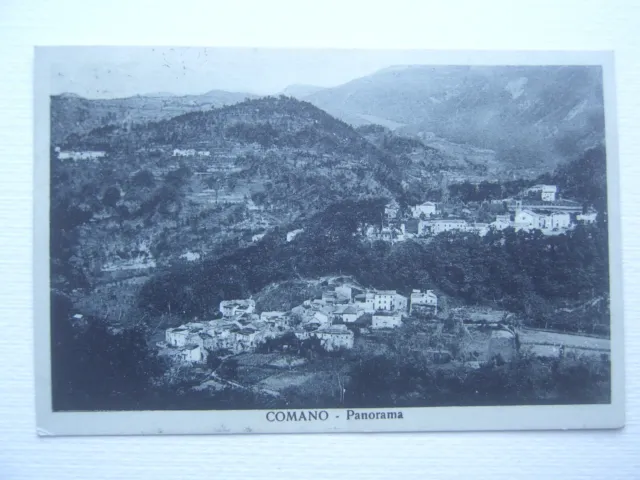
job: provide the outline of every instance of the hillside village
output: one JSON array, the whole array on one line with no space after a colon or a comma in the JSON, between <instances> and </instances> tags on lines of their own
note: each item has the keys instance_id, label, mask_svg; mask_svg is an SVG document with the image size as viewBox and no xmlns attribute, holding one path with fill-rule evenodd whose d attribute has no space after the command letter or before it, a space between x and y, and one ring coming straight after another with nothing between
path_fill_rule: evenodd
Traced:
<instances>
[{"instance_id":1,"label":"hillside village","mask_svg":"<svg viewBox=\"0 0 640 480\"><path fill-rule=\"evenodd\" d=\"M253 299L225 300L220 303L221 318L203 322L196 321L165 330L165 340L157 344L164 352L180 361L188 363L204 363L209 353L224 350L236 354L254 351L261 342L291 334L301 341L316 337L327 352L354 347L354 327L360 333L366 333L372 330L394 329L400 326L408 315L420 315L424 318L437 315L438 301L436 294L430 290L425 291L413 290L408 298L394 290L375 290L363 289L347 283L343 283L333 288L327 287L319 298L309 299L288 311L256 311L256 303Z\"/></svg>"},{"instance_id":2,"label":"hillside village","mask_svg":"<svg viewBox=\"0 0 640 480\"><path fill-rule=\"evenodd\" d=\"M488 223L471 221L461 218L455 218L442 211L442 206L447 209L448 205L427 201L420 204L411 206L403 212L397 201L392 201L385 206L384 218L380 225L369 225L366 230L366 237L371 240L379 240L395 242L416 238L433 236L448 231L466 232L484 236L492 229L499 230L513 228L517 231L539 231L545 235L556 235L565 233L581 223L595 223L598 214L594 209L584 212L581 204L573 200L557 198L558 188L554 185L536 185L525 190L517 197L491 201L508 212L494 215L494 220ZM475 212L468 208L462 212L471 218Z\"/></svg>"},{"instance_id":3,"label":"hillside village","mask_svg":"<svg viewBox=\"0 0 640 480\"><path fill-rule=\"evenodd\" d=\"M539 184L525 189L516 196L482 202L474 202L461 206L448 201L436 202L428 201L403 207L395 200L390 201L381 213L379 222L367 224L360 232L365 240L394 243L414 239L426 239L445 232L461 232L484 236L492 230L538 231L548 236L566 233L579 224L595 223L599 213L592 209L584 211L582 204L571 199L560 198L561 193L556 185ZM284 220L272 205L256 204L250 193L263 190L262 185L240 181L238 185L230 187L202 188L193 192L188 197L192 203L202 209L218 206L236 205L244 209L244 219L228 231L245 238L245 243L256 243ZM195 177L206 183L208 178L228 177L243 170L238 165L238 159L250 152L247 148L199 150L195 148L173 149L155 148L154 152L168 155L168 159L179 157L191 159ZM143 270L156 267L157 261L150 252L146 250L133 259L111 259L102 266L102 272L113 272L121 270ZM90 160L103 160L107 154L103 151L64 151L57 147L56 152L59 160L67 161ZM179 169L181 165L170 162L162 167L158 166L151 170L157 181L161 181L166 175ZM180 254L180 258L200 258L205 252L186 250ZM107 212L94 214L92 222L108 220L113 216ZM286 241L291 242L303 229L297 228L286 232ZM479 212L488 206L489 213L484 216L483 221L478 221ZM127 206L131 203L123 194L122 205ZM203 159L208 159L206 164L198 163Z\"/></svg>"},{"instance_id":4,"label":"hillside village","mask_svg":"<svg viewBox=\"0 0 640 480\"><path fill-rule=\"evenodd\" d=\"M80 390L102 378L108 392L95 391L96 402L118 397L123 391L109 380L140 375L141 390L166 399L162 409L183 404L186 392L198 399L192 406L238 408L239 393L254 387L269 398L247 398L246 405L269 405L276 390L285 406L344 405L345 391L352 405L411 405L502 402L510 396L521 402L577 401L564 391L565 379L576 377L584 392L577 400L606 397L609 330L606 194L606 150L592 141L590 129L581 144L555 158L542 148L533 155L453 137L429 137L422 125L413 130L355 127L308 103L285 97L264 97L209 110L148 115L138 123L78 119L60 110L51 145L51 295L69 307L54 313L60 326L68 316L72 323L54 346L54 355L74 365L83 347L98 365L81 380L60 378L59 385ZM197 389L211 379L226 380L221 390L203 392ZM565 347L586 360L561 359ZM240 364L234 374L218 366ZM595 378L602 378L601 388L591 391ZM78 125L78 132L66 132L64 126ZM513 384L530 376L540 381Z\"/></svg>"}]
</instances>

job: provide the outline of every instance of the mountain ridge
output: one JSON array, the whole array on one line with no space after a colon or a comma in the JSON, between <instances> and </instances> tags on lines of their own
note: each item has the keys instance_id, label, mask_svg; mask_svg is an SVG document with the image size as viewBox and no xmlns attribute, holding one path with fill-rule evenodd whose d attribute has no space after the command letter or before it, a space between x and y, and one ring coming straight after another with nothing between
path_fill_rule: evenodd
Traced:
<instances>
[{"instance_id":1,"label":"mountain ridge","mask_svg":"<svg viewBox=\"0 0 640 480\"><path fill-rule=\"evenodd\" d=\"M534 67L436 66L414 65L410 66L393 66L335 87L308 95L303 99L356 126L371 123L366 117L377 118L400 125L396 127L399 132L412 135L435 135L452 141L494 150L505 163L536 164L548 169L574 156L590 146L604 140L604 111L601 70L597 67Z\"/></svg>"}]
</instances>

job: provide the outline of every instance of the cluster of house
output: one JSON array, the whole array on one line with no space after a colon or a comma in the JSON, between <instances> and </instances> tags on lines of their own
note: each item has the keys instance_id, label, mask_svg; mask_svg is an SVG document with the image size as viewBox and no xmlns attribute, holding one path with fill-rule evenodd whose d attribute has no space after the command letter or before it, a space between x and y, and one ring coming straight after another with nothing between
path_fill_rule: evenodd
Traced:
<instances>
[{"instance_id":1,"label":"cluster of house","mask_svg":"<svg viewBox=\"0 0 640 480\"><path fill-rule=\"evenodd\" d=\"M546 234L557 234L571 229L578 223L594 223L597 218L597 211L583 212L583 206L575 201L557 198L558 188L554 185L535 185L522 192L521 199L510 199L496 200L495 203L506 204L510 213L496 216L492 223L469 222L458 218L439 218L440 212L436 203L427 201L409 208L411 218L401 221L397 219L400 208L395 200L385 206L385 215L386 221L384 226L368 226L365 232L366 238L393 242L406 240L412 238L430 236L449 231L470 232L484 237L491 229L500 230L511 228L517 230L539 230Z\"/></svg>"},{"instance_id":2,"label":"cluster of house","mask_svg":"<svg viewBox=\"0 0 640 480\"><path fill-rule=\"evenodd\" d=\"M55 147L55 151L59 160L90 160L102 158L106 156L106 152L102 151L62 151L59 147Z\"/></svg>"},{"instance_id":3,"label":"cluster of house","mask_svg":"<svg viewBox=\"0 0 640 480\"><path fill-rule=\"evenodd\" d=\"M483 236L487 234L492 227L498 228L501 223L481 223L477 222L471 223L463 219L448 218L446 219L432 219L428 220L416 219L411 219L405 222L390 222L385 226L369 225L365 231L365 236L371 240L378 240L387 241L393 243L419 237L433 236L446 231L454 231L467 232Z\"/></svg>"},{"instance_id":4,"label":"cluster of house","mask_svg":"<svg viewBox=\"0 0 640 480\"><path fill-rule=\"evenodd\" d=\"M393 290L365 290L344 284L323 292L321 298L306 301L289 312L276 311L255 313L255 300L249 299L222 301L220 305L221 319L203 322L194 322L165 330L165 345L169 347L169 352L183 362L192 363L205 362L210 351L227 350L235 354L254 350L261 342L291 333L301 341L316 337L325 350L350 349L354 344L354 333L347 325L352 324L379 329L400 327L403 318L409 313L437 313L437 297L433 291L414 290L408 298ZM370 322L365 314L370 316Z\"/></svg>"},{"instance_id":5,"label":"cluster of house","mask_svg":"<svg viewBox=\"0 0 640 480\"><path fill-rule=\"evenodd\" d=\"M209 151L198 151L194 149L174 149L172 155L172 156L177 157L192 157L196 156L209 157L212 153Z\"/></svg>"},{"instance_id":6,"label":"cluster of house","mask_svg":"<svg viewBox=\"0 0 640 480\"><path fill-rule=\"evenodd\" d=\"M265 312L261 315L255 314L255 303L252 299L221 301L220 310L223 315L222 319L200 322L192 322L178 327L166 329L165 340L167 346L172 347L170 352L180 360L190 363L196 363L205 362L210 351L228 350L234 353L239 353L256 347L260 342L270 338L274 338L283 333L288 323L288 319L282 315L277 315L273 312Z\"/></svg>"}]
</instances>

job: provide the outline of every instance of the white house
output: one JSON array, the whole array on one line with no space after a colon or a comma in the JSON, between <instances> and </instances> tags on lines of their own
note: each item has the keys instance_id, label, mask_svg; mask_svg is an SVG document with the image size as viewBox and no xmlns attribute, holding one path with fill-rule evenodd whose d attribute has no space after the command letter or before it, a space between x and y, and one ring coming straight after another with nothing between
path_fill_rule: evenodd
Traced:
<instances>
[{"instance_id":1,"label":"white house","mask_svg":"<svg viewBox=\"0 0 640 480\"><path fill-rule=\"evenodd\" d=\"M188 157L194 156L197 154L196 153L195 149L174 149L172 155L172 156L177 157L175 156Z\"/></svg>"},{"instance_id":2,"label":"white house","mask_svg":"<svg viewBox=\"0 0 640 480\"><path fill-rule=\"evenodd\" d=\"M342 348L349 349L353 348L354 342L354 334L344 325L332 325L319 328L314 333L315 336L320 339L322 345L327 351L331 351Z\"/></svg>"},{"instance_id":3,"label":"white house","mask_svg":"<svg viewBox=\"0 0 640 480\"><path fill-rule=\"evenodd\" d=\"M298 235L304 231L304 229L297 229L287 233L286 240L287 242L291 242Z\"/></svg>"},{"instance_id":4,"label":"white house","mask_svg":"<svg viewBox=\"0 0 640 480\"><path fill-rule=\"evenodd\" d=\"M256 234L252 236L252 242L257 242L263 239L265 235L265 233L260 233L262 234Z\"/></svg>"},{"instance_id":5,"label":"white house","mask_svg":"<svg viewBox=\"0 0 640 480\"><path fill-rule=\"evenodd\" d=\"M260 336L258 331L254 328L249 327L245 327L234 332L235 334L235 343L233 351L238 352L242 352L254 349L257 345Z\"/></svg>"},{"instance_id":6,"label":"white house","mask_svg":"<svg viewBox=\"0 0 640 480\"><path fill-rule=\"evenodd\" d=\"M402 323L402 317L399 313L391 312L379 311L374 313L372 317L372 329L391 328L399 327Z\"/></svg>"},{"instance_id":7,"label":"white house","mask_svg":"<svg viewBox=\"0 0 640 480\"><path fill-rule=\"evenodd\" d=\"M314 320L322 325L327 325L331 323L331 319L333 314L333 312L325 309L321 309L314 312L313 316L313 320Z\"/></svg>"},{"instance_id":8,"label":"white house","mask_svg":"<svg viewBox=\"0 0 640 480\"><path fill-rule=\"evenodd\" d=\"M242 300L227 300L221 301L220 306L220 312L226 317L248 313L249 315L255 311L255 301L251 299L244 299Z\"/></svg>"},{"instance_id":9,"label":"white house","mask_svg":"<svg viewBox=\"0 0 640 480\"><path fill-rule=\"evenodd\" d=\"M385 208L384 212L387 219L391 219L396 217L399 211L399 206L397 202L393 201L388 203L385 207Z\"/></svg>"},{"instance_id":10,"label":"white house","mask_svg":"<svg viewBox=\"0 0 640 480\"><path fill-rule=\"evenodd\" d=\"M437 297L435 293L431 290L427 290L423 292L414 289L410 296L410 312L412 313L415 311L427 309L431 310L434 314L437 313Z\"/></svg>"},{"instance_id":11,"label":"white house","mask_svg":"<svg viewBox=\"0 0 640 480\"><path fill-rule=\"evenodd\" d=\"M265 311L260 313L260 320L262 321L266 321L272 318L284 316L286 312L280 311Z\"/></svg>"},{"instance_id":12,"label":"white house","mask_svg":"<svg viewBox=\"0 0 640 480\"><path fill-rule=\"evenodd\" d=\"M541 196L541 200L547 202L552 202L556 200L557 186L553 185L536 185L525 190L528 192L539 192Z\"/></svg>"},{"instance_id":13,"label":"white house","mask_svg":"<svg viewBox=\"0 0 640 480\"><path fill-rule=\"evenodd\" d=\"M394 299L394 303L396 311L402 312L406 312L408 307L408 298L402 295L398 294L396 294Z\"/></svg>"},{"instance_id":14,"label":"white house","mask_svg":"<svg viewBox=\"0 0 640 480\"><path fill-rule=\"evenodd\" d=\"M514 223L515 229L540 229L545 228L546 224L546 217L542 215L536 213L529 210L521 210L517 209L515 214Z\"/></svg>"},{"instance_id":15,"label":"white house","mask_svg":"<svg viewBox=\"0 0 640 480\"><path fill-rule=\"evenodd\" d=\"M508 215L498 215L496 216L496 220L490 224L490 226L498 230L503 230L510 227L511 226L511 222L510 215L506 214Z\"/></svg>"},{"instance_id":16,"label":"white house","mask_svg":"<svg viewBox=\"0 0 640 480\"><path fill-rule=\"evenodd\" d=\"M406 311L408 302L407 298L399 294L394 290L388 290L386 291L378 291L374 292L374 307L376 310L395 311Z\"/></svg>"},{"instance_id":17,"label":"white house","mask_svg":"<svg viewBox=\"0 0 640 480\"><path fill-rule=\"evenodd\" d=\"M340 285L342 286L335 287L335 292L337 296L339 299L348 300L350 301L353 297L353 288L347 285Z\"/></svg>"},{"instance_id":18,"label":"white house","mask_svg":"<svg viewBox=\"0 0 640 480\"><path fill-rule=\"evenodd\" d=\"M467 221L460 219L440 219L427 222L431 230L432 234L436 235L443 232L457 230L467 230L468 226Z\"/></svg>"},{"instance_id":19,"label":"white house","mask_svg":"<svg viewBox=\"0 0 640 480\"><path fill-rule=\"evenodd\" d=\"M588 224L595 223L597 219L597 212L588 212L590 213L578 214L576 218L577 220Z\"/></svg>"},{"instance_id":20,"label":"white house","mask_svg":"<svg viewBox=\"0 0 640 480\"><path fill-rule=\"evenodd\" d=\"M188 343L187 339L189 335L189 331L186 327L182 326L180 327L167 329L165 333L165 339L167 344L174 347L184 347Z\"/></svg>"},{"instance_id":21,"label":"white house","mask_svg":"<svg viewBox=\"0 0 640 480\"><path fill-rule=\"evenodd\" d=\"M547 228L558 229L568 229L571 225L571 221L570 214L565 212L553 212L549 217Z\"/></svg>"},{"instance_id":22,"label":"white house","mask_svg":"<svg viewBox=\"0 0 640 480\"><path fill-rule=\"evenodd\" d=\"M369 293L359 294L354 297L354 303L356 307L362 309L366 313L373 313L375 310L375 295L371 292L367 292Z\"/></svg>"},{"instance_id":23,"label":"white house","mask_svg":"<svg viewBox=\"0 0 640 480\"><path fill-rule=\"evenodd\" d=\"M336 303L338 299L338 294L334 291L323 291L322 294L321 298L323 302L328 303Z\"/></svg>"},{"instance_id":24,"label":"white house","mask_svg":"<svg viewBox=\"0 0 640 480\"><path fill-rule=\"evenodd\" d=\"M179 351L179 356L181 360L190 363L203 363L207 360L208 352L202 346L198 345L188 345Z\"/></svg>"},{"instance_id":25,"label":"white house","mask_svg":"<svg viewBox=\"0 0 640 480\"><path fill-rule=\"evenodd\" d=\"M348 305L335 313L339 314L343 322L348 323L352 323L356 321L364 312L363 310L359 310L355 305Z\"/></svg>"},{"instance_id":26,"label":"white house","mask_svg":"<svg viewBox=\"0 0 640 480\"><path fill-rule=\"evenodd\" d=\"M419 219L417 231L418 229L417 235L422 236L430 234L432 229L431 226L432 225L431 221L420 220Z\"/></svg>"},{"instance_id":27,"label":"white house","mask_svg":"<svg viewBox=\"0 0 640 480\"><path fill-rule=\"evenodd\" d=\"M394 237L394 233L392 228L388 227L383 227L381 230L379 235L381 239L385 241L389 241L393 240Z\"/></svg>"},{"instance_id":28,"label":"white house","mask_svg":"<svg viewBox=\"0 0 640 480\"><path fill-rule=\"evenodd\" d=\"M63 160L89 160L101 158L105 157L106 153L103 151L82 151L78 152L68 151L59 151L58 155L58 159Z\"/></svg>"},{"instance_id":29,"label":"white house","mask_svg":"<svg viewBox=\"0 0 640 480\"><path fill-rule=\"evenodd\" d=\"M468 230L473 232L481 236L482 236L486 235L489 231L489 224L485 223L474 223L472 227L471 225Z\"/></svg>"},{"instance_id":30,"label":"white house","mask_svg":"<svg viewBox=\"0 0 640 480\"><path fill-rule=\"evenodd\" d=\"M433 202L427 201L423 203L418 205L416 205L411 207L411 213L414 218L418 218L425 214L426 218L437 214L437 205Z\"/></svg>"},{"instance_id":31,"label":"white house","mask_svg":"<svg viewBox=\"0 0 640 480\"><path fill-rule=\"evenodd\" d=\"M557 188L555 185L544 185L542 186L541 195L541 199L544 201L555 201L556 198Z\"/></svg>"},{"instance_id":32,"label":"white house","mask_svg":"<svg viewBox=\"0 0 640 480\"><path fill-rule=\"evenodd\" d=\"M306 340L310 338L311 336L311 332L307 330L300 328L293 330L293 332L295 336L298 340Z\"/></svg>"}]
</instances>

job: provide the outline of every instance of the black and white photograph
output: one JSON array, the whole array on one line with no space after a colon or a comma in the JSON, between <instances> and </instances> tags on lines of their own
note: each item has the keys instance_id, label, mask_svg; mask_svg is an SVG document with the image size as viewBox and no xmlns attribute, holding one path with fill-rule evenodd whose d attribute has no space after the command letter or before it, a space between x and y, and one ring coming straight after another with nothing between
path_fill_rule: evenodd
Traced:
<instances>
[{"instance_id":1,"label":"black and white photograph","mask_svg":"<svg viewBox=\"0 0 640 480\"><path fill-rule=\"evenodd\" d=\"M36 50L35 244L36 372L40 434L334 432L548 428L615 428L624 424L622 303L615 108L611 56L585 52L466 53L399 50L261 49L183 47L43 47Z\"/></svg>"}]
</instances>

